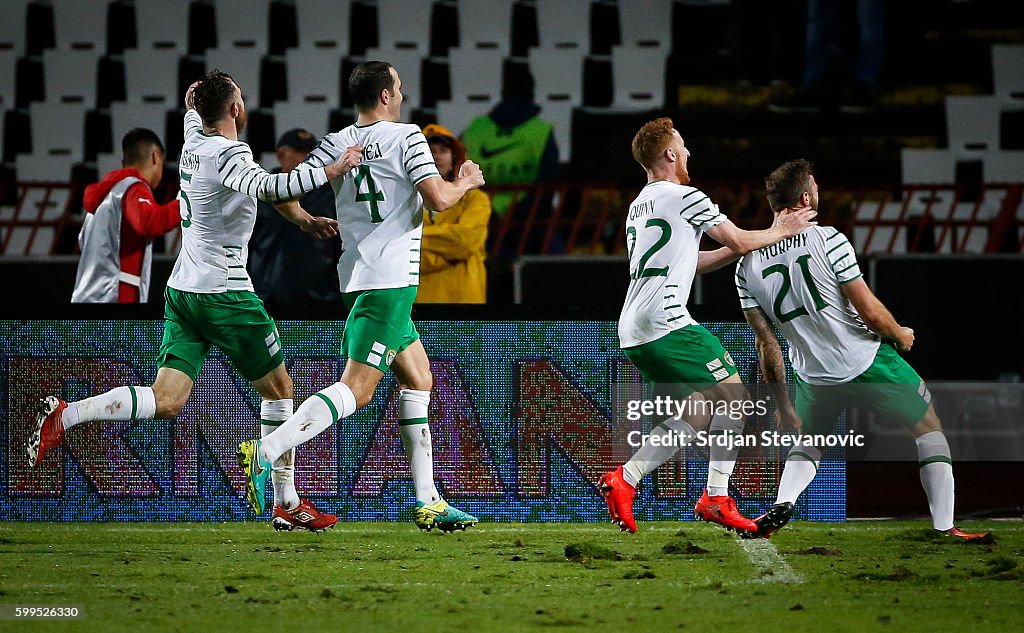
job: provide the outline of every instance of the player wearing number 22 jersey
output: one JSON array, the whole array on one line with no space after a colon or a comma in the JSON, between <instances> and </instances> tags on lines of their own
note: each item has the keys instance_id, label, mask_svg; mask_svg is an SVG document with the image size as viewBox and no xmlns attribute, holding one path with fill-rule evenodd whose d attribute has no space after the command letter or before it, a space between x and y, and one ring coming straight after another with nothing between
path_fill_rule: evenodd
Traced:
<instances>
[{"instance_id":1,"label":"player wearing number 22 jersey","mask_svg":"<svg viewBox=\"0 0 1024 633\"><path fill-rule=\"evenodd\" d=\"M330 182L336 195L337 216L344 249L338 264L341 292L349 311L342 340L342 354L348 358L340 380L307 399L291 419L266 438L244 442L238 450L253 490L259 490L266 466L288 449L306 441L369 402L384 372L392 368L399 384L399 430L408 455L416 494L415 523L422 529L461 530L476 523L478 519L447 504L433 482L431 434L427 421L432 380L428 359L410 315L418 284L423 205L440 212L456 203L466 191L484 184L480 168L468 160L453 183L441 179L424 135L416 125L400 123L401 81L396 70L385 62L367 62L354 68L348 85L359 115L355 124L325 136L298 171L301 175L349 154L358 163L349 173Z\"/></svg>"},{"instance_id":2,"label":"player wearing number 22 jersey","mask_svg":"<svg viewBox=\"0 0 1024 633\"><path fill-rule=\"evenodd\" d=\"M627 358L638 368L644 379L674 398L727 404L732 412L750 398L736 374L734 363L720 341L693 319L686 308L695 273L720 269L751 249L767 246L810 225L814 212L802 211L786 217L766 231L743 231L730 222L704 192L689 185L688 149L668 118L647 122L632 140L633 156L646 170L648 183L630 206L626 220L626 235L631 279L618 324L620 344ZM679 441L665 442L661 436L672 434L680 441L710 427L712 434L741 433L745 419L717 416L712 424L707 414L662 421L651 433L655 441L647 441L628 462L603 476L598 486L606 500L611 520L626 531L636 531L631 505L639 480L678 451ZM740 514L727 488L737 451L727 446L712 446L707 486L695 509L696 516L742 532L755 529L755 524ZM705 234L725 246L716 250L700 251L700 241Z\"/></svg>"},{"instance_id":3,"label":"player wearing number 22 jersey","mask_svg":"<svg viewBox=\"0 0 1024 633\"><path fill-rule=\"evenodd\" d=\"M924 381L896 351L908 351L914 342L913 330L900 326L864 282L853 247L843 233L833 227L815 226L783 241L745 255L737 266L735 280L743 311L757 338L762 370L776 395L781 429L815 437L832 433L839 414L850 406L869 407L900 423L916 440L920 466L920 477L928 498L934 528L951 537L975 541L990 541L989 535L964 533L953 525L954 492L950 450ZM814 477L823 452L814 444L793 446L786 461L775 505L755 520L757 536L769 537L788 522L798 497ZM818 187L809 162L799 159L782 165L766 179L769 204L777 214L797 205L818 207ZM785 370L774 328L787 339L796 380L796 407L791 406L785 386Z\"/></svg>"}]
</instances>

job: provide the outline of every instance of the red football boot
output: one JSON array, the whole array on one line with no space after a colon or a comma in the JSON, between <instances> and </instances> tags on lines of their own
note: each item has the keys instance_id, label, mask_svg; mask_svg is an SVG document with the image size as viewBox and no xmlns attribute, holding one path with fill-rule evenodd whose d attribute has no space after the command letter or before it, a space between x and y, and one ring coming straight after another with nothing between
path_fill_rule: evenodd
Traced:
<instances>
[{"instance_id":1,"label":"red football boot","mask_svg":"<svg viewBox=\"0 0 1024 633\"><path fill-rule=\"evenodd\" d=\"M602 476L599 481L598 488L606 502L608 512L612 523L617 524L621 530L635 533L638 529L633 515L632 504L637 490L623 478L623 468L620 466L614 470Z\"/></svg>"},{"instance_id":2,"label":"red football boot","mask_svg":"<svg viewBox=\"0 0 1024 633\"><path fill-rule=\"evenodd\" d=\"M942 531L943 534L956 539L961 539L966 542L981 544L993 544L995 540L991 533L968 533L961 531L958 527L954 527L948 530Z\"/></svg>"},{"instance_id":3,"label":"red football boot","mask_svg":"<svg viewBox=\"0 0 1024 633\"><path fill-rule=\"evenodd\" d=\"M272 524L275 530L284 530L289 531L299 528L306 529L313 532L319 532L333 527L339 521L335 515L319 511L313 504L306 500L300 498L300 502L294 509L286 510L279 505L275 505L273 513Z\"/></svg>"},{"instance_id":4,"label":"red football boot","mask_svg":"<svg viewBox=\"0 0 1024 633\"><path fill-rule=\"evenodd\" d=\"M63 410L68 406L66 402L54 396L48 396L39 401L35 407L36 419L36 427L32 434L26 447L30 467L38 467L43 461L47 452L60 444L65 430L61 419Z\"/></svg>"},{"instance_id":5,"label":"red football boot","mask_svg":"<svg viewBox=\"0 0 1024 633\"><path fill-rule=\"evenodd\" d=\"M727 495L717 496L709 496L705 489L694 510L695 517L707 521L717 523L731 530L751 532L756 532L759 528L752 520L741 515L738 510L734 499Z\"/></svg>"}]
</instances>

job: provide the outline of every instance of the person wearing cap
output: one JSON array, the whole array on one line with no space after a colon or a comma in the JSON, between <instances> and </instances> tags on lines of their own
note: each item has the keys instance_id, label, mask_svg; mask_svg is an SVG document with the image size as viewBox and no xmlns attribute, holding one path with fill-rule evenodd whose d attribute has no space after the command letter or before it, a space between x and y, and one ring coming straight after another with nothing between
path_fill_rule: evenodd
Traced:
<instances>
[{"instance_id":1,"label":"person wearing cap","mask_svg":"<svg viewBox=\"0 0 1024 633\"><path fill-rule=\"evenodd\" d=\"M249 273L256 292L267 304L278 305L329 302L341 302L336 266L341 252L340 239L321 240L308 233L291 230L291 223L281 215L272 204L259 201L256 222L249 244ZM289 173L304 160L318 142L318 138L307 130L296 128L283 133L276 143L276 151L281 173ZM336 219L333 190L328 184L306 194L301 199L300 205L312 215Z\"/></svg>"},{"instance_id":2,"label":"person wearing cap","mask_svg":"<svg viewBox=\"0 0 1024 633\"><path fill-rule=\"evenodd\" d=\"M492 210L490 198L478 188L467 192L455 205L440 213L425 208L423 215L423 232L420 268L420 281L416 303L486 303L485 243ZM429 124L423 130L438 170L442 177L452 181L466 159L466 148L450 131L438 124Z\"/></svg>"}]
</instances>

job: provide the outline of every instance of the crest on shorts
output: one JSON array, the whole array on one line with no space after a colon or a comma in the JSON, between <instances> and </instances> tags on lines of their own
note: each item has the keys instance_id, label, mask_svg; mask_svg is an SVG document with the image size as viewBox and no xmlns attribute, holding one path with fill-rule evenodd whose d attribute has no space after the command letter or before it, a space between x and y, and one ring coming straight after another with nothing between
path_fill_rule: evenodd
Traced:
<instances>
[{"instance_id":1,"label":"crest on shorts","mask_svg":"<svg viewBox=\"0 0 1024 633\"><path fill-rule=\"evenodd\" d=\"M390 366L393 362L396 356L397 352L394 350L388 350L385 361L387 366Z\"/></svg>"},{"instance_id":2,"label":"crest on shorts","mask_svg":"<svg viewBox=\"0 0 1024 633\"><path fill-rule=\"evenodd\" d=\"M723 360L724 358L725 362L731 366L735 366L735 363L730 354L728 351L725 351L723 355Z\"/></svg>"}]
</instances>

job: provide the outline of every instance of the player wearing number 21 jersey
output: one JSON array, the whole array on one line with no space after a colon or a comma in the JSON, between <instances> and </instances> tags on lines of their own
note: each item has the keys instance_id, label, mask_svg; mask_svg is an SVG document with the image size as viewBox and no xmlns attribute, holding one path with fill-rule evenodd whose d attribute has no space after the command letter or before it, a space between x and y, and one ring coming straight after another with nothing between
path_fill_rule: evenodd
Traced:
<instances>
[{"instance_id":1,"label":"player wearing number 21 jersey","mask_svg":"<svg viewBox=\"0 0 1024 633\"><path fill-rule=\"evenodd\" d=\"M238 449L257 508L267 465L289 449L304 442L368 403L385 371L392 369L400 386L398 428L409 458L416 498L415 523L422 529L461 530L478 522L476 518L449 505L439 494L433 480L431 435L427 420L432 383L429 362L410 314L418 285L423 204L438 212L455 205L465 192L483 185L483 176L478 166L468 160L453 183L441 178L424 135L416 125L399 123L402 100L401 79L390 64L374 61L357 65L349 79L349 89L359 115L355 123L339 132L328 134L296 171L302 174L345 156L354 156L358 165L344 176L330 181L336 196L337 216L344 249L338 265L342 297L349 309L342 340L342 355L348 358L340 380L307 399L290 420L264 439L243 442Z\"/></svg>"},{"instance_id":2,"label":"player wearing number 21 jersey","mask_svg":"<svg viewBox=\"0 0 1024 633\"><path fill-rule=\"evenodd\" d=\"M934 528L951 537L975 541L989 540L988 535L964 533L953 525L954 492L950 450L924 381L897 352L909 350L914 342L913 330L899 325L864 282L853 247L843 233L832 227L814 226L780 242L746 254L737 265L735 280L744 314L755 333L763 373L777 400L780 429L815 436L831 434L840 412L851 406L869 407L899 422L916 440L920 466L920 477L928 498ZM795 445L788 454L775 504L756 520L755 535L769 537L788 522L798 497L814 478L823 453L816 445ZM818 188L810 162L798 160L783 164L766 179L769 204L776 215L798 205L818 208ZM774 328L787 339L796 380L796 407L791 406L785 384L785 369Z\"/></svg>"},{"instance_id":3,"label":"player wearing number 21 jersey","mask_svg":"<svg viewBox=\"0 0 1024 633\"><path fill-rule=\"evenodd\" d=\"M814 212L805 210L783 217L766 231L745 231L734 226L704 192L691 186L687 167L689 152L670 119L662 118L644 124L632 141L633 156L646 170L648 183L629 207L625 225L631 279L618 324L620 346L646 381L668 388L670 397L727 404L732 412L750 398L737 376L734 363L718 339L692 319L686 307L695 273L720 269L752 249L770 245L811 225ZM677 452L680 442L665 442L661 436L692 437L710 425L711 433L741 433L745 419L717 416L712 424L708 415L692 415L682 419L667 419L651 431L655 441L647 441L625 464L603 476L598 485L607 502L610 518L624 530L636 531L631 505L639 480ZM697 516L735 530L754 530L754 524L740 514L728 492L728 481L735 464L736 449L725 446L712 446L707 487L694 509ZM725 246L716 250L700 251L700 241L705 234Z\"/></svg>"}]
</instances>

